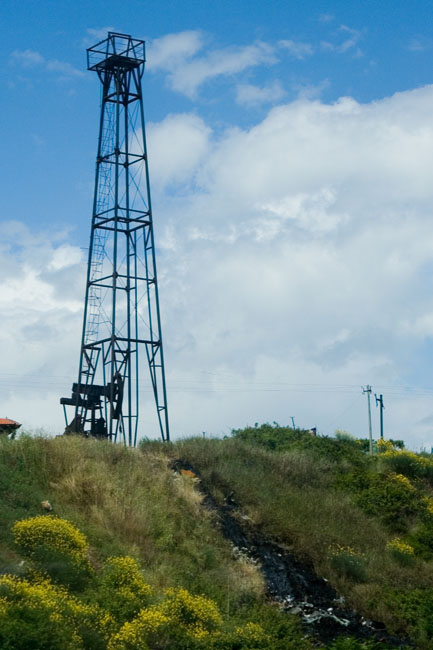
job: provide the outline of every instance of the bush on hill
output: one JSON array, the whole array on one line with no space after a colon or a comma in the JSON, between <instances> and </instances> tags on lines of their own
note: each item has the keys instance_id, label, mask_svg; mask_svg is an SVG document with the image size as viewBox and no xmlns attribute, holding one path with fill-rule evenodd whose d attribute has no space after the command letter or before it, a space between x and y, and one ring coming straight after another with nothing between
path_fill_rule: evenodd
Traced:
<instances>
[{"instance_id":1,"label":"bush on hill","mask_svg":"<svg viewBox=\"0 0 433 650\"><path fill-rule=\"evenodd\" d=\"M415 604L433 598L433 494L429 476L431 457L397 449L394 443L388 443L384 450L371 457L357 441L347 436L336 438L312 436L307 432L266 424L234 431L231 439L221 440L190 439L177 443L174 452L189 462L197 470L214 497L222 503L230 496L265 534L272 536L290 547L298 556L312 562L318 574L327 578L354 608L373 620L383 621L391 632L402 634L409 631L420 648L433 648L433 631L427 606ZM351 551L337 553L338 548Z\"/></svg>"}]
</instances>

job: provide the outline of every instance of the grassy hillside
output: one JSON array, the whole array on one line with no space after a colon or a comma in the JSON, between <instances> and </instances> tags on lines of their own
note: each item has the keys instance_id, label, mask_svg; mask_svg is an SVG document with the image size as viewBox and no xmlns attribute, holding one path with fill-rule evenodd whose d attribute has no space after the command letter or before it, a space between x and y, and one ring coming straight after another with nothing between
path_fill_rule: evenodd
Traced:
<instances>
[{"instance_id":1,"label":"grassy hillside","mask_svg":"<svg viewBox=\"0 0 433 650\"><path fill-rule=\"evenodd\" d=\"M217 531L212 515L200 505L202 499L191 479L175 475L169 466L168 449L159 444L143 452L101 442L72 437L52 439L23 437L17 440L0 439L0 573L16 578L0 578L0 647L5 650L97 648L113 650L152 648L246 648L257 647L310 649L313 645L304 636L295 617L287 617L264 602L263 581L257 567L244 559L235 559L230 545ZM41 503L47 499L54 508L45 518L70 522L82 532L89 543L87 572L74 581L59 570L58 559L52 556L65 543L74 545L64 530L57 539L52 531L40 531ZM15 521L26 520L41 546L35 549L45 557L46 566L36 563L34 555L24 553L12 531ZM143 631L157 623L136 619L138 610L165 621L167 606L170 610L167 632L158 632L156 639L143 638ZM111 557L127 558L125 568L133 560L139 568L138 578L133 565L129 584L121 577L113 582ZM102 620L107 614L111 628L96 639L87 633L93 627L92 616ZM123 644L116 637L129 622L139 627L142 635ZM102 608L102 614L83 609L80 621L69 613L85 606ZM116 605L117 600L128 603L132 598L137 606L119 616L126 607ZM216 620L212 608L216 609L221 620L216 630L208 634ZM42 570L48 573L54 584L53 588L43 581ZM55 591L55 584L68 587L63 596ZM57 611L54 602L66 602L65 610ZM210 615L200 628L201 610ZM183 588L189 592L167 592L171 587ZM150 589L154 599L149 604L146 592ZM51 624L46 628L46 621L57 621L58 629ZM189 624L183 627L180 611ZM197 595L211 600L193 601ZM261 627L251 627L252 621Z\"/></svg>"},{"instance_id":2,"label":"grassy hillside","mask_svg":"<svg viewBox=\"0 0 433 650\"><path fill-rule=\"evenodd\" d=\"M15 441L0 440L0 570L14 572L19 558L14 549L11 530L14 520L42 514L41 501L48 500L54 508L53 513L74 523L88 538L96 564L108 556L129 555L142 562L145 579L159 590L178 584L223 602L229 585L234 606L248 594L261 595L262 581L257 571L234 561L229 545L216 534L211 519L201 508L200 497L190 480L176 479L168 466L168 459L160 452L141 453L120 446L74 437L50 439L25 437Z\"/></svg>"},{"instance_id":3,"label":"grassy hillside","mask_svg":"<svg viewBox=\"0 0 433 650\"><path fill-rule=\"evenodd\" d=\"M143 443L138 451L72 436L53 439L23 437L13 441L0 439L0 573L15 576L10 584L0 579L0 616L15 616L9 636L29 617L28 601L44 579L33 542L31 554L18 536L14 522L43 515L41 502L48 499L54 510L44 517L66 519L84 534L87 569L75 582L61 576L52 557L44 568L51 577L53 588L43 583L46 593L69 604L67 612L97 606L99 619L110 622L97 643L85 635L89 625L61 612L51 612L74 629L74 646L59 641L59 648L106 648L110 650L144 648L262 648L311 650L318 642L306 636L296 617L282 612L266 601L263 579L258 567L244 557L234 556L231 546L222 536L193 479L176 475L172 469L173 460L182 459L198 470L203 483L219 504L234 499L240 514L247 516L264 534L279 541L312 564L319 575L325 576L352 605L365 615L386 623L391 633L409 633L419 648L433 648L433 460L387 446L371 460L364 451L361 443L348 439L313 438L306 433L267 425L237 432L228 440L189 439L175 444ZM385 644L342 639L325 646L334 650L385 648ZM112 557L123 558L129 568L130 584L114 581ZM191 612L194 607L208 612L206 620L197 618L194 629L179 618L181 610ZM57 647L52 640L43 645L42 632L32 641L34 649ZM0 648L18 650L27 646L7 645L0 631ZM157 617L166 632L149 633ZM55 595L56 583L68 589L61 598ZM20 609L16 607L18 585L21 592ZM188 592L167 592L171 587L182 588ZM82 610L84 619L96 610ZM136 603L128 609L121 601ZM209 600L193 601L199 595Z\"/></svg>"},{"instance_id":4,"label":"grassy hillside","mask_svg":"<svg viewBox=\"0 0 433 650\"><path fill-rule=\"evenodd\" d=\"M304 432L266 425L235 432L232 440L186 440L176 445L175 453L186 459L198 470L215 497L222 502L229 495L241 505L244 512L267 534L283 542L299 556L312 561L318 574L327 578L345 597L348 603L366 616L385 623L389 631L396 633L409 632L420 648L433 648L433 458L394 448L390 442L379 445L379 452L372 459L363 451L365 444L349 438L335 439L312 437Z\"/></svg>"}]
</instances>

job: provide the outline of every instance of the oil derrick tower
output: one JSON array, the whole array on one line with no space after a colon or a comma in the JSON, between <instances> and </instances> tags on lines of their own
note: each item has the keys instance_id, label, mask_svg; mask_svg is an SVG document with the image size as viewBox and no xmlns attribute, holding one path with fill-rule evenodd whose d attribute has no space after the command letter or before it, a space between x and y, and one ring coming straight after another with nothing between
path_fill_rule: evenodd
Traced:
<instances>
[{"instance_id":1,"label":"oil derrick tower","mask_svg":"<svg viewBox=\"0 0 433 650\"><path fill-rule=\"evenodd\" d=\"M136 446L139 420L139 382L143 364L149 367L151 387L155 402L157 418L162 439L169 441L168 415L151 203L141 80L144 72L145 56L145 42L123 34L108 32L108 37L87 50L88 69L97 73L102 85L102 95L92 221L89 251L85 302L78 381L72 385L72 398L61 398L65 415L67 433L80 433L86 436L103 437L132 446Z\"/></svg>"}]
</instances>

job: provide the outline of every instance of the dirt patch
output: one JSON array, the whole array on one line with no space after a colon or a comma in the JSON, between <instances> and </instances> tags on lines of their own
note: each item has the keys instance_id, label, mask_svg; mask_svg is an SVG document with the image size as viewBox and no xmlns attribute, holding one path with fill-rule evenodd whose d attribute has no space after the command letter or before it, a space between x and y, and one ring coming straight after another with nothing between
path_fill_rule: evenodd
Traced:
<instances>
[{"instance_id":1,"label":"dirt patch","mask_svg":"<svg viewBox=\"0 0 433 650\"><path fill-rule=\"evenodd\" d=\"M263 573L269 598L277 603L289 613L299 615L308 633L324 642L328 642L340 636L351 636L361 639L370 639L397 647L410 645L408 641L389 635L382 623L369 620L344 605L344 598L338 594L328 582L316 574L312 565L299 560L285 548L276 542L264 536L243 513L232 492L227 496L223 504L219 504L212 496L202 479L196 488L203 494L203 506L216 513L222 534L232 543L235 554L245 555L256 563ZM186 461L177 460L172 463L173 470L178 473L188 471L200 478L199 472Z\"/></svg>"}]
</instances>

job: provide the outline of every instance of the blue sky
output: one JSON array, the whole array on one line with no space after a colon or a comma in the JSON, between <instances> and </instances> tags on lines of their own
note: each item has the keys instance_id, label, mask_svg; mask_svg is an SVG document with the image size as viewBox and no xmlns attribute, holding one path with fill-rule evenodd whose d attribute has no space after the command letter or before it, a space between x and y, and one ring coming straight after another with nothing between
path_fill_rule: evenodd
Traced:
<instances>
[{"instance_id":1,"label":"blue sky","mask_svg":"<svg viewBox=\"0 0 433 650\"><path fill-rule=\"evenodd\" d=\"M431 79L431 55L433 46L431 9L428 2L395 2L391 0L355 2L197 2L78 2L27 0L21 3L5 0L0 7L0 20L5 29L2 37L3 87L5 97L2 142L9 155L3 179L9 191L4 208L13 216L34 223L34 205L45 206L37 221L49 224L60 215L69 223L86 214L87 205L85 191L93 170L84 164L93 154L97 113L94 109L97 81L85 69L85 47L95 42L95 34L106 26L151 41L167 34L194 30L200 33L202 42L201 55L234 51L259 43L276 49L263 64L247 66L235 75L221 75L203 83L193 98L171 90L163 74L148 74L145 79L147 93L146 110L147 120L157 121L172 112L194 111L210 121L215 129L223 129L230 125L249 126L257 122L272 105L272 101L246 108L235 101L237 85L265 85L274 90L275 101L294 99L300 93L319 94L324 101L333 101L348 94L363 103L382 98L399 91L429 83ZM26 174L26 196L17 204L16 193L22 194L22 171ZM72 182L78 193L73 204L65 199ZM292 48L278 47L283 41L290 41ZM24 52L29 56L12 56Z\"/></svg>"},{"instance_id":2,"label":"blue sky","mask_svg":"<svg viewBox=\"0 0 433 650\"><path fill-rule=\"evenodd\" d=\"M265 420L287 423L293 414L297 424L330 433L337 427L365 435L367 418L360 385L368 383L384 395L388 428L413 446L433 445L433 383L431 375L433 323L432 288L433 123L432 20L429 2L364 1L360 2L114 2L4 1L0 6L2 64L3 116L0 128L4 154L0 222L1 296L8 313L1 326L0 415L57 432L63 421L57 397L68 393L76 372L93 183L100 86L95 74L86 71L85 48L95 43L110 28L147 40L147 68L144 81L149 153L172 424L175 435L208 431L219 435L234 427ZM154 431L150 416L145 423L146 434Z\"/></svg>"}]
</instances>

